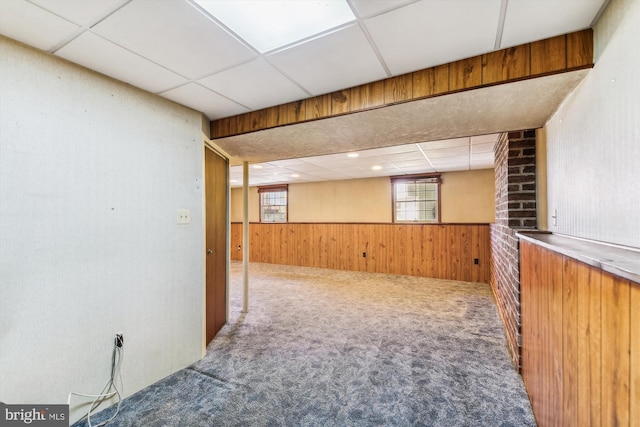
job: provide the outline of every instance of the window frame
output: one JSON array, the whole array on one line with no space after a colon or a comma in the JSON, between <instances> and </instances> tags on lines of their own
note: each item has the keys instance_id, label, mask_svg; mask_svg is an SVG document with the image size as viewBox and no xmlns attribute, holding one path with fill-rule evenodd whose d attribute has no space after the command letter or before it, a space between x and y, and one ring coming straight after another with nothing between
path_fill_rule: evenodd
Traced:
<instances>
[{"instance_id":1,"label":"window frame","mask_svg":"<svg viewBox=\"0 0 640 427\"><path fill-rule=\"evenodd\" d=\"M288 204L289 200L288 193L288 184L276 184L274 185L262 186L258 186L259 217L260 223L288 223ZM284 221L263 221L263 204L262 193L274 193L276 192L286 192L286 205L273 205L276 206L285 206L285 217Z\"/></svg>"},{"instance_id":2,"label":"window frame","mask_svg":"<svg viewBox=\"0 0 640 427\"><path fill-rule=\"evenodd\" d=\"M402 224L434 224L441 223L441 185L442 181L440 173L430 173L426 174L416 174L412 175L390 176L391 183L392 199L392 222ZM397 217L396 206L397 200L396 183L412 183L428 183L436 185L436 200L437 204L435 220L398 220Z\"/></svg>"}]
</instances>

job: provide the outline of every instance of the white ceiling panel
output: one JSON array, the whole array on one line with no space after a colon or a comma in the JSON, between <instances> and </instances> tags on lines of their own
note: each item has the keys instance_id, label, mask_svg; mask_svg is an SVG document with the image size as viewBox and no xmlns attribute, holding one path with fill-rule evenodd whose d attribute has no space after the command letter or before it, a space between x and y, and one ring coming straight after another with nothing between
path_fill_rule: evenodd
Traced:
<instances>
[{"instance_id":1,"label":"white ceiling panel","mask_svg":"<svg viewBox=\"0 0 640 427\"><path fill-rule=\"evenodd\" d=\"M29 0L32 2L48 10L61 17L81 26L94 24L106 14L116 9L120 6L125 4L128 0L95 0L87 1L67 0Z\"/></svg>"},{"instance_id":2,"label":"white ceiling panel","mask_svg":"<svg viewBox=\"0 0 640 427\"><path fill-rule=\"evenodd\" d=\"M424 150L425 155L431 160L434 158L446 157L457 156L468 156L469 152L469 146L462 146L458 147L454 147L435 149Z\"/></svg>"},{"instance_id":3,"label":"white ceiling panel","mask_svg":"<svg viewBox=\"0 0 640 427\"><path fill-rule=\"evenodd\" d=\"M0 0L0 33L21 42L42 50L49 50L66 38L72 35L81 27L42 9L36 5L20 0Z\"/></svg>"},{"instance_id":4,"label":"white ceiling panel","mask_svg":"<svg viewBox=\"0 0 640 427\"><path fill-rule=\"evenodd\" d=\"M181 104L189 106L197 111L203 112L208 118L213 120L218 117L222 117L230 111L235 111L234 114L239 114L247 112L247 109L213 92L208 89L194 83L189 83L185 85L159 94L166 98Z\"/></svg>"},{"instance_id":5,"label":"white ceiling panel","mask_svg":"<svg viewBox=\"0 0 640 427\"><path fill-rule=\"evenodd\" d=\"M268 60L279 70L291 78L313 95L318 95L376 80L383 79L387 76L375 53L369 44L364 34L356 24L319 38L303 43L268 56Z\"/></svg>"},{"instance_id":6,"label":"white ceiling panel","mask_svg":"<svg viewBox=\"0 0 640 427\"><path fill-rule=\"evenodd\" d=\"M474 136L470 138L471 142L472 145L479 144L491 143L495 143L498 139L499 138L499 134L487 134L489 135L484 135Z\"/></svg>"},{"instance_id":7,"label":"white ceiling panel","mask_svg":"<svg viewBox=\"0 0 640 427\"><path fill-rule=\"evenodd\" d=\"M475 156L481 153L488 153L493 154L495 145L495 142L492 142L488 143L471 145L471 156Z\"/></svg>"},{"instance_id":8,"label":"white ceiling panel","mask_svg":"<svg viewBox=\"0 0 640 427\"><path fill-rule=\"evenodd\" d=\"M415 2L417 0L351 0L351 3L359 17L368 18L379 14L385 12L407 5L407 4Z\"/></svg>"},{"instance_id":9,"label":"white ceiling panel","mask_svg":"<svg viewBox=\"0 0 640 427\"><path fill-rule=\"evenodd\" d=\"M266 62L262 57L255 60L199 80L201 84L233 100L254 110L264 108L272 105L285 103L305 98L309 95Z\"/></svg>"},{"instance_id":10,"label":"white ceiling panel","mask_svg":"<svg viewBox=\"0 0 640 427\"><path fill-rule=\"evenodd\" d=\"M590 27L594 18L607 0L535 0L535 7L532 7L532 0L509 0L506 12L502 37L501 48L509 47L562 34L568 33Z\"/></svg>"},{"instance_id":11,"label":"white ceiling panel","mask_svg":"<svg viewBox=\"0 0 640 427\"><path fill-rule=\"evenodd\" d=\"M397 75L473 56L493 50L499 20L500 0L460 0L456 1L444 0L429 0L415 3L365 21L368 30L392 74Z\"/></svg>"},{"instance_id":12,"label":"white ceiling panel","mask_svg":"<svg viewBox=\"0 0 640 427\"><path fill-rule=\"evenodd\" d=\"M256 54L213 21L187 2L181 1L156 1L152 3L144 0L134 0L98 24L92 30L98 34L130 50L141 53L141 55L183 76L190 78L199 78L255 58Z\"/></svg>"},{"instance_id":13,"label":"white ceiling panel","mask_svg":"<svg viewBox=\"0 0 640 427\"><path fill-rule=\"evenodd\" d=\"M418 143L418 144L423 150L440 149L456 147L465 147L469 145L469 138L460 138L441 140Z\"/></svg>"},{"instance_id":14,"label":"white ceiling panel","mask_svg":"<svg viewBox=\"0 0 640 427\"><path fill-rule=\"evenodd\" d=\"M153 93L161 92L185 84L188 80L160 66L90 32L85 32L56 52L56 54L66 59L122 81L133 85Z\"/></svg>"}]
</instances>

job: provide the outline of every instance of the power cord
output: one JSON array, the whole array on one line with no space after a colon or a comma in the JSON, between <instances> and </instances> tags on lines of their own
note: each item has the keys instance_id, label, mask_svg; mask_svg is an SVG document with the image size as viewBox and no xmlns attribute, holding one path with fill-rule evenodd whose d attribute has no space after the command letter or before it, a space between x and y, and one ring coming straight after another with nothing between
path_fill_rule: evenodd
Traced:
<instances>
[{"instance_id":1,"label":"power cord","mask_svg":"<svg viewBox=\"0 0 640 427\"><path fill-rule=\"evenodd\" d=\"M119 412L120 406L122 399L121 392L116 385L116 379L119 379L120 385L123 392L123 382L120 368L124 356L123 343L123 338L121 334L116 334L116 338L114 342L114 348L112 354L111 374L109 379L99 394L88 394L72 392L69 393L67 405L71 404L71 396L89 397L94 399L87 414L83 418L87 419L89 427L100 427L105 425L115 419ZM96 410L104 401L117 395L117 403L116 410L112 417L105 421L93 426L91 422L91 418L92 412Z\"/></svg>"}]
</instances>

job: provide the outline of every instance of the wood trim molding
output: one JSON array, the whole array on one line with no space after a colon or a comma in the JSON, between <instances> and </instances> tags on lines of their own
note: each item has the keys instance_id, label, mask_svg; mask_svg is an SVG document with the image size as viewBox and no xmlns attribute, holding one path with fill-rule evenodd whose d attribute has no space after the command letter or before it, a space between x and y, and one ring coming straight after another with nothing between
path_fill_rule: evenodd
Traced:
<instances>
[{"instance_id":1,"label":"wood trim molding","mask_svg":"<svg viewBox=\"0 0 640 427\"><path fill-rule=\"evenodd\" d=\"M221 119L211 121L211 139L218 139L283 126L355 113L372 109L474 89L593 67L593 30L588 29L509 48L414 72L334 92Z\"/></svg>"}]
</instances>

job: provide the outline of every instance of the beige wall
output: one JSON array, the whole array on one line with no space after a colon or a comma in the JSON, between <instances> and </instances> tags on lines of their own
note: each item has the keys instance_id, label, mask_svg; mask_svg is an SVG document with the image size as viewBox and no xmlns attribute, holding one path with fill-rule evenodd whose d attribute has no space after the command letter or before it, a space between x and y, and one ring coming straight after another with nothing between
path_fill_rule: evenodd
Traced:
<instances>
[{"instance_id":1,"label":"beige wall","mask_svg":"<svg viewBox=\"0 0 640 427\"><path fill-rule=\"evenodd\" d=\"M549 229L548 223L547 200L547 159L546 136L546 131L544 128L536 129L536 197L537 217L538 229L548 231Z\"/></svg>"},{"instance_id":2,"label":"beige wall","mask_svg":"<svg viewBox=\"0 0 640 427\"><path fill-rule=\"evenodd\" d=\"M442 222L453 223L471 223L475 222L484 223L495 222L495 182L493 169L477 170L444 173L442 177L441 192L441 206Z\"/></svg>"},{"instance_id":3,"label":"beige wall","mask_svg":"<svg viewBox=\"0 0 640 427\"><path fill-rule=\"evenodd\" d=\"M318 182L289 185L289 222L333 222L388 223L392 222L391 182L388 177ZM442 222L484 223L493 222L495 218L494 195L494 174L492 169L471 171L451 172L441 174L443 182L441 189L442 205ZM236 188L231 191L231 222L242 222L242 188ZM259 222L259 201L256 187L251 187L250 191L249 204L250 222Z\"/></svg>"}]
</instances>

